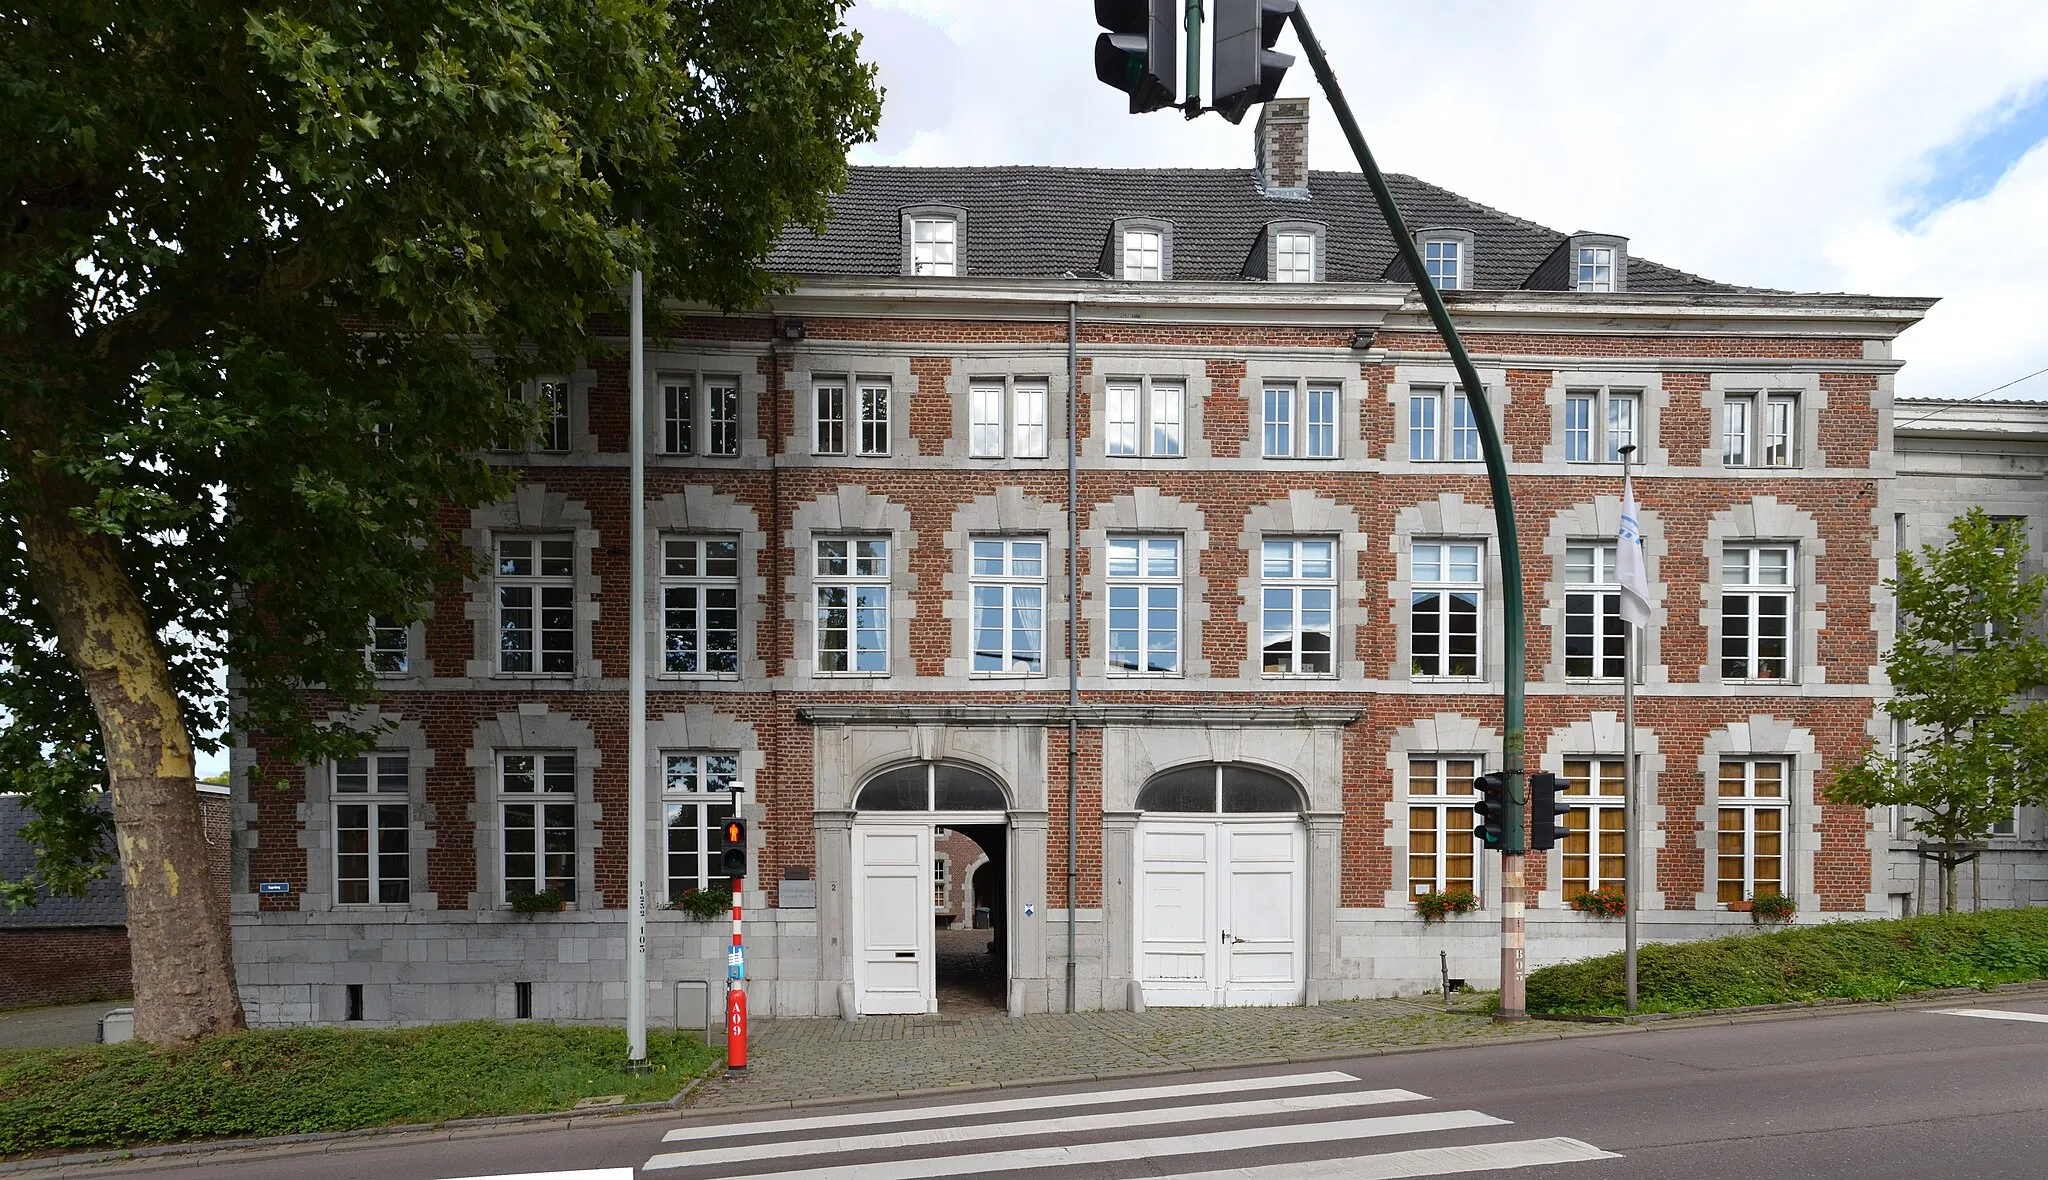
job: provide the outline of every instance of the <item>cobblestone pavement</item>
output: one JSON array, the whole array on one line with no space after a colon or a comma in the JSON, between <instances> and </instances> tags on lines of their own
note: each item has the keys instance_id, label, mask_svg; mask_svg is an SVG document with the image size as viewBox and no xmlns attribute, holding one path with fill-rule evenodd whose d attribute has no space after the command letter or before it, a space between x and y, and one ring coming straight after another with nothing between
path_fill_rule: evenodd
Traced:
<instances>
[{"instance_id":1,"label":"cobblestone pavement","mask_svg":"<svg viewBox=\"0 0 2048 1180\"><path fill-rule=\"evenodd\" d=\"M852 1022L835 1019L764 1020L750 1029L749 1068L741 1081L710 1079L696 1088L688 1105L705 1108L835 1097L873 1096L901 1090L1188 1066L1214 1066L1291 1057L1557 1033L1553 1025L1498 1026L1479 1008L1487 997L1460 997L1457 1009L1448 1013L1435 997L1348 1001L1311 1007L1198 1009L1156 1009L1140 1014L1112 1011L1036 1015L1015 1019L996 1014L865 1017Z\"/></svg>"}]
</instances>

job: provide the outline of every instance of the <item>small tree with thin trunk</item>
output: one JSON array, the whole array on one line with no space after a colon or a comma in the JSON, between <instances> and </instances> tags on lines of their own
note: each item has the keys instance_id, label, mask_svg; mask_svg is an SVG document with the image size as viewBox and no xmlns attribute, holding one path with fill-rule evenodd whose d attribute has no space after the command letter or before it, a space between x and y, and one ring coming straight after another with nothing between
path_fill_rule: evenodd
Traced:
<instances>
[{"instance_id":1,"label":"small tree with thin trunk","mask_svg":"<svg viewBox=\"0 0 2048 1180\"><path fill-rule=\"evenodd\" d=\"M1873 743L1860 763L1839 773L1825 793L1835 802L1903 806L1942 872L1942 912L1954 911L1956 867L1978 853L1978 845L1993 826L2011 818L2015 807L2048 799L2048 701L2025 698L2048 680L2048 645L2034 632L2048 578L2023 574L2027 542L2019 522L1996 523L1979 507L1951 523L1948 544L1899 555L1898 577L1886 582L1898 601L1899 635L1884 661L1894 694L1884 711L1906 727L1904 744L1890 755Z\"/></svg>"}]
</instances>

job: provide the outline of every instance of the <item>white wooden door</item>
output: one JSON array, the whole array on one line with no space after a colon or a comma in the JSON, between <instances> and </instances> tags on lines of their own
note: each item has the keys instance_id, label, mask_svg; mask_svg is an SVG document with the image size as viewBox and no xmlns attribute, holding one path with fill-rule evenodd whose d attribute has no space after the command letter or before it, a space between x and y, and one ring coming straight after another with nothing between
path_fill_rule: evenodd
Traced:
<instances>
[{"instance_id":1,"label":"white wooden door","mask_svg":"<svg viewBox=\"0 0 2048 1180\"><path fill-rule=\"evenodd\" d=\"M936 1011L932 906L933 832L930 824L913 825L856 825L853 832L856 1005L858 1014L917 1014Z\"/></svg>"},{"instance_id":2,"label":"white wooden door","mask_svg":"<svg viewBox=\"0 0 2048 1180\"><path fill-rule=\"evenodd\" d=\"M1215 825L1208 823L1147 822L1138 829L1137 933L1138 969L1144 1001L1149 1006L1207 1006L1215 1004L1215 952L1219 941L1215 919L1214 860Z\"/></svg>"},{"instance_id":3,"label":"white wooden door","mask_svg":"<svg viewBox=\"0 0 2048 1180\"><path fill-rule=\"evenodd\" d=\"M1297 823L1222 824L1219 832L1219 918L1225 950L1221 982L1222 1002L1227 1005L1283 1005L1303 1003L1305 996L1305 883L1303 875L1305 836Z\"/></svg>"}]
</instances>

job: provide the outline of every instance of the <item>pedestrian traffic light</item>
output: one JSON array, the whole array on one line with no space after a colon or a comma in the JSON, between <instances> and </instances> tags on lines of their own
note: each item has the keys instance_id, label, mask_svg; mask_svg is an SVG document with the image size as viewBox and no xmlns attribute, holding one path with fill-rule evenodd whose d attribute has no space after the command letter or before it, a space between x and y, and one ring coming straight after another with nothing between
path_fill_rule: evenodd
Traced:
<instances>
[{"instance_id":1,"label":"pedestrian traffic light","mask_svg":"<svg viewBox=\"0 0 2048 1180\"><path fill-rule=\"evenodd\" d=\"M738 879L747 876L747 831L745 821L733 816L726 820L723 827L723 844L720 863L722 875Z\"/></svg>"},{"instance_id":2,"label":"pedestrian traffic light","mask_svg":"<svg viewBox=\"0 0 2048 1180\"><path fill-rule=\"evenodd\" d=\"M1532 811L1528 844L1532 850L1547 850L1553 848L1559 840L1572 834L1569 829L1557 823L1558 818L1569 814L1572 809L1564 794L1567 784L1560 776L1546 772L1540 772L1530 777L1529 786Z\"/></svg>"},{"instance_id":3,"label":"pedestrian traffic light","mask_svg":"<svg viewBox=\"0 0 2048 1180\"><path fill-rule=\"evenodd\" d=\"M1240 122L1249 108L1275 98L1294 57L1271 49L1297 5L1295 0L1215 0L1213 52L1213 108L1234 124Z\"/></svg>"},{"instance_id":4,"label":"pedestrian traffic light","mask_svg":"<svg viewBox=\"0 0 2048 1180\"><path fill-rule=\"evenodd\" d=\"M1176 89L1172 82L1176 58L1180 0L1095 0L1097 22L1109 30L1098 37L1095 53L1097 79L1130 95L1129 113L1143 113L1174 105Z\"/></svg>"},{"instance_id":5,"label":"pedestrian traffic light","mask_svg":"<svg viewBox=\"0 0 2048 1180\"><path fill-rule=\"evenodd\" d=\"M1482 797L1472 805L1474 812L1483 817L1483 822L1474 827L1473 834L1486 849L1499 851L1505 847L1508 801L1508 789L1506 776L1498 771L1475 778L1472 787Z\"/></svg>"}]
</instances>

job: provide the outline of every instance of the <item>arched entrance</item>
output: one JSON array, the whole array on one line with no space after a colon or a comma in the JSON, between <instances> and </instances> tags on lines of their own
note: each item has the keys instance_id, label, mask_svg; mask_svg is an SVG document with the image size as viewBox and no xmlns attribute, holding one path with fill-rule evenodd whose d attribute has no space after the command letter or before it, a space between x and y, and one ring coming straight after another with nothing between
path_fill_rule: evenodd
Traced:
<instances>
[{"instance_id":1,"label":"arched entrance","mask_svg":"<svg viewBox=\"0 0 2048 1180\"><path fill-rule=\"evenodd\" d=\"M1273 772L1237 763L1203 763L1169 769L1150 778L1137 797L1135 938L1138 977L1147 1006L1277 1005L1302 1003L1305 997L1306 845L1302 795L1295 785Z\"/></svg>"},{"instance_id":2,"label":"arched entrance","mask_svg":"<svg viewBox=\"0 0 2048 1180\"><path fill-rule=\"evenodd\" d=\"M955 763L921 762L893 767L870 778L855 795L851 918L856 1012L862 1015L939 1012L941 999L939 969L942 958L969 991L955 990L951 979L946 993L966 1002L986 989L988 1010L1001 1011L1007 994L1007 926L1002 899L1008 879L1008 799L1000 783L983 771ZM986 855L993 869L976 887L979 895L994 881L996 897L976 901L991 908L992 928L948 933L946 948L938 945L936 916L945 906L937 894L954 865L941 869L935 844L941 829L967 837ZM973 939L981 954L996 956L993 966L960 959Z\"/></svg>"}]
</instances>

